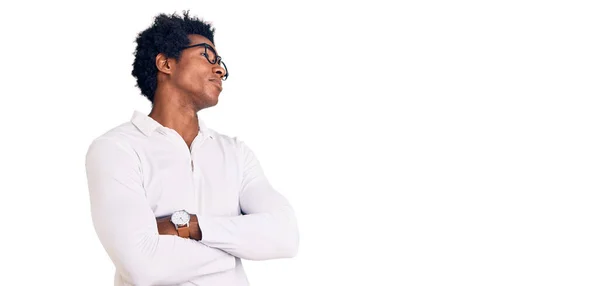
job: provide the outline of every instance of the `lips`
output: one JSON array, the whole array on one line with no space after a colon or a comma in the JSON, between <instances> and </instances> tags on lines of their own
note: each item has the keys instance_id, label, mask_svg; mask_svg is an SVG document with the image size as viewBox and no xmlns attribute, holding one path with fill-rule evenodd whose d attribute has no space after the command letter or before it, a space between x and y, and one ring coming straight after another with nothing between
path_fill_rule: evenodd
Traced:
<instances>
[{"instance_id":1,"label":"lips","mask_svg":"<svg viewBox=\"0 0 600 286\"><path fill-rule=\"evenodd\" d=\"M219 90L222 90L222 80L218 79L212 79L208 80L210 81L216 85L218 86Z\"/></svg>"}]
</instances>

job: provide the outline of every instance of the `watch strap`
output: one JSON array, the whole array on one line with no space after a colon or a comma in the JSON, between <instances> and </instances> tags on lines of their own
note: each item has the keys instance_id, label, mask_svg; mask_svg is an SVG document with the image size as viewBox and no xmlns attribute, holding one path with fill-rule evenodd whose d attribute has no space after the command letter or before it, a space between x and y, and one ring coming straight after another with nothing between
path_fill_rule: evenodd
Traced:
<instances>
[{"instance_id":1,"label":"watch strap","mask_svg":"<svg viewBox=\"0 0 600 286\"><path fill-rule=\"evenodd\" d=\"M176 228L178 235L179 236L183 238L189 238L190 236L190 227L187 225L183 226L181 226Z\"/></svg>"}]
</instances>

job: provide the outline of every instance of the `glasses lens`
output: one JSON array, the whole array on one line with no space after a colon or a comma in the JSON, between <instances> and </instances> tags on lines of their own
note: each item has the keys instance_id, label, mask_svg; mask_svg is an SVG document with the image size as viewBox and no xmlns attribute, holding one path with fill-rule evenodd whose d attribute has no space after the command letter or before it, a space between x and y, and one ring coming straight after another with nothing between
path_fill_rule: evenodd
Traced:
<instances>
[{"instance_id":1,"label":"glasses lens","mask_svg":"<svg viewBox=\"0 0 600 286\"><path fill-rule=\"evenodd\" d=\"M215 64L217 60L217 56L215 50L211 47L207 45L206 44L205 49L206 56L208 60L211 64Z\"/></svg>"}]
</instances>

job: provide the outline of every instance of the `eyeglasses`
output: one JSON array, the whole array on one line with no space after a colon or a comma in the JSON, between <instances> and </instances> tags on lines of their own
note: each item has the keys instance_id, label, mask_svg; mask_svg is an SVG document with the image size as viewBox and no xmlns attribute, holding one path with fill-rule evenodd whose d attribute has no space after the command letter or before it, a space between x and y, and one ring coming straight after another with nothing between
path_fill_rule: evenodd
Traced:
<instances>
[{"instance_id":1,"label":"eyeglasses","mask_svg":"<svg viewBox=\"0 0 600 286\"><path fill-rule=\"evenodd\" d=\"M208 61L209 63L213 64L217 64L222 67L225 71L225 75L222 78L222 80L226 80L229 74L226 66L222 60L222 59L210 45L206 43L200 43L202 44L197 44L188 46L181 49L182 50L195 47L203 46L205 50L202 54Z\"/></svg>"}]
</instances>

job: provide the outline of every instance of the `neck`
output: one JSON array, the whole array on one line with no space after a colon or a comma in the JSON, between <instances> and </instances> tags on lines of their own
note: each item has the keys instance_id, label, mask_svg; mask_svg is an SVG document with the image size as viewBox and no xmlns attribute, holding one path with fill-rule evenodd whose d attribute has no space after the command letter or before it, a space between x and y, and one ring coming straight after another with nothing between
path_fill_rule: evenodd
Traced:
<instances>
[{"instance_id":1,"label":"neck","mask_svg":"<svg viewBox=\"0 0 600 286\"><path fill-rule=\"evenodd\" d=\"M182 99L185 98L179 94L157 89L155 95L152 109L149 116L162 125L166 127L174 130L182 137L190 148L192 142L197 135L199 130L199 125L197 111L191 102Z\"/></svg>"}]
</instances>

